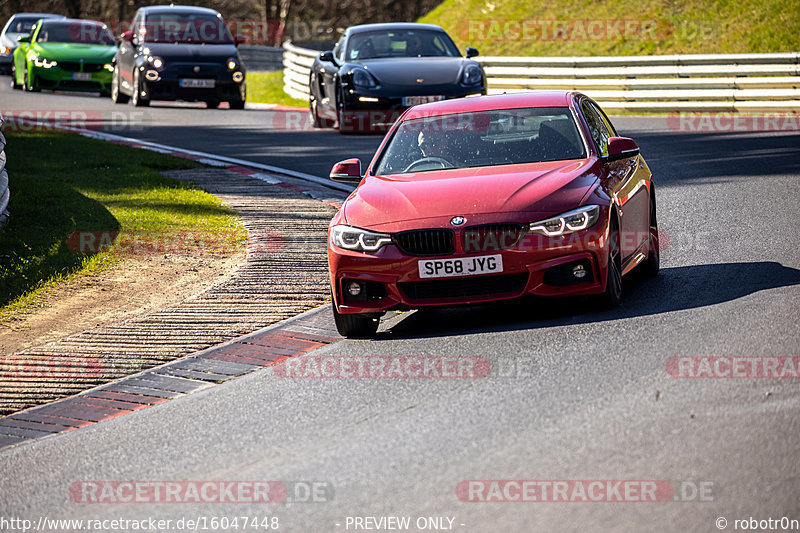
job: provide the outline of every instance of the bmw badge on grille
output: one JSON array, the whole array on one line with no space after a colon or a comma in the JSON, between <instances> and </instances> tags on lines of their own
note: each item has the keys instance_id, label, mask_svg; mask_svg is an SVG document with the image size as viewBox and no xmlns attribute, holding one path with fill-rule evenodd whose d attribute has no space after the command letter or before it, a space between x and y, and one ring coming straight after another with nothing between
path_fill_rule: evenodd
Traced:
<instances>
[{"instance_id":1,"label":"bmw badge on grille","mask_svg":"<svg viewBox=\"0 0 800 533\"><path fill-rule=\"evenodd\" d=\"M454 216L450 221L451 224L455 226L459 226L464 224L467 220L465 217L461 216Z\"/></svg>"}]
</instances>

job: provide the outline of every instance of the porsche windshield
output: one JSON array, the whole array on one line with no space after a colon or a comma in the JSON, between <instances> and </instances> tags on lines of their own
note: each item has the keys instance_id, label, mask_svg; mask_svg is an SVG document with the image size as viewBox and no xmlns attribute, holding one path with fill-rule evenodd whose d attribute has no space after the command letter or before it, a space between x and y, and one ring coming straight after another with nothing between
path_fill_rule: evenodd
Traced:
<instances>
[{"instance_id":1,"label":"porsche windshield","mask_svg":"<svg viewBox=\"0 0 800 533\"><path fill-rule=\"evenodd\" d=\"M398 128L385 148L373 175L380 175L516 164L586 158L586 148L571 112L568 107L494 110L434 116L404 121Z\"/></svg>"},{"instance_id":2,"label":"porsche windshield","mask_svg":"<svg viewBox=\"0 0 800 533\"><path fill-rule=\"evenodd\" d=\"M374 31L355 33L348 39L346 56L348 61L356 61L368 59L399 57L460 57L459 51L447 34L441 31L411 29L407 30Z\"/></svg>"},{"instance_id":3,"label":"porsche windshield","mask_svg":"<svg viewBox=\"0 0 800 533\"><path fill-rule=\"evenodd\" d=\"M113 36L107 26L100 23L88 21L52 22L44 21L38 33L36 39L37 43L62 43L111 45L115 44Z\"/></svg>"}]
</instances>

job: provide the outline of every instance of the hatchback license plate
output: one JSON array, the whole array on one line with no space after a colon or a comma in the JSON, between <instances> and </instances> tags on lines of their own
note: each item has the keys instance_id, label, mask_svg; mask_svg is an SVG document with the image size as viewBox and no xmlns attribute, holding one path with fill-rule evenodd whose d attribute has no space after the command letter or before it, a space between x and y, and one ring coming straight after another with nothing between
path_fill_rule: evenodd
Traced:
<instances>
[{"instance_id":1,"label":"hatchback license plate","mask_svg":"<svg viewBox=\"0 0 800 533\"><path fill-rule=\"evenodd\" d=\"M180 87L185 88L215 88L215 79L180 79L179 82Z\"/></svg>"},{"instance_id":2,"label":"hatchback license plate","mask_svg":"<svg viewBox=\"0 0 800 533\"><path fill-rule=\"evenodd\" d=\"M420 278L433 278L467 276L491 273L500 273L503 271L502 254L494 254L496 255L465 257L461 258L422 260L418 261L419 274Z\"/></svg>"},{"instance_id":3,"label":"hatchback license plate","mask_svg":"<svg viewBox=\"0 0 800 533\"><path fill-rule=\"evenodd\" d=\"M435 96L409 96L403 97L403 106L410 106L439 101L444 100L445 96L437 95Z\"/></svg>"}]
</instances>

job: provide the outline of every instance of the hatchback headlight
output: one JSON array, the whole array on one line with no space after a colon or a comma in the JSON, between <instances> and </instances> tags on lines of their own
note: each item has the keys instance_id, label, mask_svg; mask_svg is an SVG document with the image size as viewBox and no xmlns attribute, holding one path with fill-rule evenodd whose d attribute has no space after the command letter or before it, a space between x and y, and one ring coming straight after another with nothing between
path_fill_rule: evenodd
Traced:
<instances>
[{"instance_id":1,"label":"hatchback headlight","mask_svg":"<svg viewBox=\"0 0 800 533\"><path fill-rule=\"evenodd\" d=\"M373 232L366 230L345 225L335 225L331 230L330 237L331 243L339 247L349 250L371 252L377 251L383 246L392 242L391 236L387 234Z\"/></svg>"},{"instance_id":2,"label":"hatchback headlight","mask_svg":"<svg viewBox=\"0 0 800 533\"><path fill-rule=\"evenodd\" d=\"M550 237L563 235L586 229L594 225L598 219L600 209L598 205L588 205L545 220L530 223L528 226L529 231Z\"/></svg>"},{"instance_id":3,"label":"hatchback headlight","mask_svg":"<svg viewBox=\"0 0 800 533\"><path fill-rule=\"evenodd\" d=\"M239 66L237 61L235 58L231 57L226 60L226 64L227 68L229 71L233 71L237 70L238 66Z\"/></svg>"},{"instance_id":4,"label":"hatchback headlight","mask_svg":"<svg viewBox=\"0 0 800 533\"><path fill-rule=\"evenodd\" d=\"M469 64L465 69L462 75L462 82L464 85L473 86L481 84L483 81L483 73L480 67L474 64Z\"/></svg>"},{"instance_id":5,"label":"hatchback headlight","mask_svg":"<svg viewBox=\"0 0 800 533\"><path fill-rule=\"evenodd\" d=\"M148 56L147 60L152 66L155 70L160 71L164 69L165 63L163 59L157 56Z\"/></svg>"}]
</instances>

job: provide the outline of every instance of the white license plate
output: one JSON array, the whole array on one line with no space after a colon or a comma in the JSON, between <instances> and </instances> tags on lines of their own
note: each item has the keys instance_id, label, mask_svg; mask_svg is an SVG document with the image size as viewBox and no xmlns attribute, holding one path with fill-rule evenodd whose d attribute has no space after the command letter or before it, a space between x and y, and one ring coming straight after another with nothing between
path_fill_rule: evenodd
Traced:
<instances>
[{"instance_id":1,"label":"white license plate","mask_svg":"<svg viewBox=\"0 0 800 533\"><path fill-rule=\"evenodd\" d=\"M71 75L74 80L85 81L91 81L92 77L91 73L75 72Z\"/></svg>"},{"instance_id":2,"label":"white license plate","mask_svg":"<svg viewBox=\"0 0 800 533\"><path fill-rule=\"evenodd\" d=\"M445 99L445 97L440 95L434 96L409 96L403 97L403 106L410 106L433 102L440 101Z\"/></svg>"},{"instance_id":3,"label":"white license plate","mask_svg":"<svg viewBox=\"0 0 800 533\"><path fill-rule=\"evenodd\" d=\"M500 273L503 271L502 254L494 254L496 255L466 257L449 259L440 259L422 260L418 261L419 274L420 278L433 278L467 276L491 273Z\"/></svg>"},{"instance_id":4,"label":"white license plate","mask_svg":"<svg viewBox=\"0 0 800 533\"><path fill-rule=\"evenodd\" d=\"M183 88L215 88L215 79L179 79L179 86Z\"/></svg>"}]
</instances>

